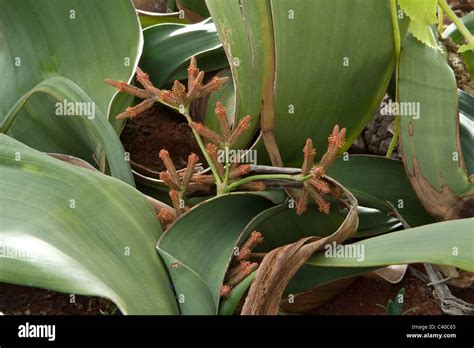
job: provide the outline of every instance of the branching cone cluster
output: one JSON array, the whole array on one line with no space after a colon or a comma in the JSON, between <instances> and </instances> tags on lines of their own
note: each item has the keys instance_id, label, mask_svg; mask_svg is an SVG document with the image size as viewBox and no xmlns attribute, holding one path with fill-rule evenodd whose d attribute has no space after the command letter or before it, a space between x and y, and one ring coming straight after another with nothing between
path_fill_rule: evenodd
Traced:
<instances>
[{"instance_id":1,"label":"branching cone cluster","mask_svg":"<svg viewBox=\"0 0 474 348\"><path fill-rule=\"evenodd\" d=\"M192 101L199 98L207 95L213 91L220 89L223 84L228 80L228 77L214 77L207 84L203 84L204 72L199 70L196 65L196 60L193 56L188 71L188 84L187 89L182 83L177 80L175 81L171 90L160 89L154 86L149 77L149 75L137 67L136 74L137 81L142 85L144 89L133 86L123 81L118 81L107 79L105 82L117 88L118 91L127 93L144 100L135 106L127 108L125 112L118 114L117 119L133 118L139 115L148 109L152 107L155 102L161 102L177 109L189 107Z\"/></svg>"},{"instance_id":2,"label":"branching cone cluster","mask_svg":"<svg viewBox=\"0 0 474 348\"><path fill-rule=\"evenodd\" d=\"M301 169L302 176L312 175L308 179L304 181L304 185L296 205L296 209L298 216L306 212L310 196L314 200L321 212L328 214L330 210L330 204L324 200L323 195L332 193L330 186L324 178L324 175L328 167L330 167L336 157L337 153L344 145L346 132L345 128L340 129L337 124L328 138L328 149L317 165L313 165L316 152L311 139L307 139L306 144L303 150L304 156L304 160Z\"/></svg>"},{"instance_id":3,"label":"branching cone cluster","mask_svg":"<svg viewBox=\"0 0 474 348\"><path fill-rule=\"evenodd\" d=\"M251 117L252 116L248 115L241 119L235 128L231 129L226 110L220 102L216 102L215 114L220 126L220 132L213 131L201 123L190 122L190 127L194 129L198 134L208 141L205 149L208 154L222 181L224 181L225 175L225 170L224 163L218 160L224 156L219 156L219 152L231 147L240 139L243 134L250 127ZM240 164L240 157L230 163L229 171L228 184L238 180L243 176L249 173L251 166L246 164ZM266 188L262 181L255 181L239 186L241 190L262 191ZM205 184L213 184L215 180L214 175L200 175L193 177L193 181Z\"/></svg>"},{"instance_id":4,"label":"branching cone cluster","mask_svg":"<svg viewBox=\"0 0 474 348\"><path fill-rule=\"evenodd\" d=\"M159 156L163 162L167 170L160 173L160 179L163 180L166 185L170 187L169 195L173 205L174 211L163 207L158 213L158 217L164 229L165 229L179 216L189 209L189 208L184 205L184 201L182 198L183 193L187 190L191 183L190 182L199 159L197 155L193 153L188 156L187 166L185 170L178 173L169 153L166 149L162 149L159 154Z\"/></svg>"},{"instance_id":5,"label":"branching cone cluster","mask_svg":"<svg viewBox=\"0 0 474 348\"><path fill-rule=\"evenodd\" d=\"M232 261L231 266L226 274L223 285L221 286L220 293L222 298L227 298L231 295L232 289L258 268L258 263L250 261L251 251L264 240L261 233L257 231L253 231L247 241L240 247L238 255L235 255Z\"/></svg>"}]
</instances>

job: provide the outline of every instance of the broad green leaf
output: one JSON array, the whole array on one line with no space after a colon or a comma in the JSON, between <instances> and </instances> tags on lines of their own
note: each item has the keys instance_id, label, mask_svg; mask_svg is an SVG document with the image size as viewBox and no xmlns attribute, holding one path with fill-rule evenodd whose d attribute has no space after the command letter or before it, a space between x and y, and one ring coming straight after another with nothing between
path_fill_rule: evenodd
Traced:
<instances>
[{"instance_id":1,"label":"broad green leaf","mask_svg":"<svg viewBox=\"0 0 474 348\"><path fill-rule=\"evenodd\" d=\"M398 0L398 4L403 11L409 16L412 21L416 21L426 25L434 24L438 22L437 15L437 6L438 8L437 0Z\"/></svg>"},{"instance_id":2,"label":"broad green leaf","mask_svg":"<svg viewBox=\"0 0 474 348\"><path fill-rule=\"evenodd\" d=\"M269 138L274 135L283 164L297 167L301 162L301 152L306 138L312 138L319 155L327 148L327 137L334 125L338 124L348 129L347 147L357 137L378 107L388 85L394 64L394 48L389 1L373 0L353 1L339 0L323 1L289 0L254 1L208 0L207 4L216 24L228 56L240 58L240 65L232 68L237 91L236 109L238 114L245 105L260 105L263 98L263 105L269 108L262 116L262 128ZM259 158L264 158L265 148L260 140L258 148ZM267 94L263 95L264 89L259 86L266 81ZM262 9L258 13L251 6L258 4ZM276 158L273 145L271 156ZM273 104L273 84L275 100ZM240 100L239 95L246 95Z\"/></svg>"},{"instance_id":3,"label":"broad green leaf","mask_svg":"<svg viewBox=\"0 0 474 348\"><path fill-rule=\"evenodd\" d=\"M325 237L330 235L336 231L343 222L348 212L338 209L335 203L329 214L321 214L314 205L310 205L307 211L301 215L297 215L294 207L290 207L288 201L277 206L269 208L256 216L252 221L252 227L261 232L264 238L262 243L256 248L256 252L268 252L278 247L295 242L303 238L312 236ZM374 209L359 207L359 226L357 234L353 237L357 238L389 232L400 224L398 220L390 217L383 213Z\"/></svg>"},{"instance_id":4,"label":"broad green leaf","mask_svg":"<svg viewBox=\"0 0 474 348\"><path fill-rule=\"evenodd\" d=\"M267 252L278 247L288 244L293 243L302 238L312 236L318 236L325 237L335 232L345 219L346 214L333 207L330 214L326 215L319 212L316 206L311 205L305 213L300 216L297 216L295 208L289 208L289 203L287 202L264 211L254 218L253 223L258 231L261 232L264 238L262 244L258 246L256 251L261 252Z\"/></svg>"},{"instance_id":5,"label":"broad green leaf","mask_svg":"<svg viewBox=\"0 0 474 348\"><path fill-rule=\"evenodd\" d=\"M247 146L258 128L262 106L262 98L266 88L273 88L272 79L273 71L268 70L273 68L273 35L272 31L270 2L266 0L262 1L246 0L239 1L235 0L206 0L207 6L215 23L228 58L236 90L235 95L235 114L234 119L238 120L247 115L252 115L251 128L245 132L235 147L243 147ZM266 127L262 122L261 127Z\"/></svg>"},{"instance_id":6,"label":"broad green leaf","mask_svg":"<svg viewBox=\"0 0 474 348\"><path fill-rule=\"evenodd\" d=\"M401 149L407 174L414 189L426 210L436 217L443 219L450 219L471 216L474 200L474 186L469 180L466 168L463 160L459 135L459 122L457 89L454 75L441 51L434 51L423 45L410 36L406 41L401 55L400 78L399 84L400 96L400 102L412 106L412 110L418 109L418 113L400 116L400 133Z\"/></svg>"},{"instance_id":7,"label":"broad green leaf","mask_svg":"<svg viewBox=\"0 0 474 348\"><path fill-rule=\"evenodd\" d=\"M398 220L395 218L387 216L387 214L372 208L364 207L359 207L359 213L358 211L359 221L359 226L358 230L362 229L363 230L367 230L369 229L387 225L387 224L398 223Z\"/></svg>"},{"instance_id":8,"label":"broad green leaf","mask_svg":"<svg viewBox=\"0 0 474 348\"><path fill-rule=\"evenodd\" d=\"M449 37L458 44L464 43L464 38L457 28L455 24L451 24L443 33L443 37ZM465 62L470 72L471 80L474 80L474 51L467 51L462 53ZM472 12L467 15L461 18L461 20L470 32L474 34L474 12Z\"/></svg>"},{"instance_id":9,"label":"broad green leaf","mask_svg":"<svg viewBox=\"0 0 474 348\"><path fill-rule=\"evenodd\" d=\"M357 268L337 267L332 268L315 266L307 263L302 266L290 281L285 291L285 294L295 294L307 291L343 278L358 276L368 272L376 270L381 267L361 267Z\"/></svg>"},{"instance_id":10,"label":"broad green leaf","mask_svg":"<svg viewBox=\"0 0 474 348\"><path fill-rule=\"evenodd\" d=\"M95 136L105 151L112 176L122 180L133 186L134 182L130 167L129 162L125 160L125 151L122 144L113 129L99 108L89 115L80 115L76 116L85 127L84 128L89 130L91 134ZM6 115L0 127L0 131L4 133L8 131L17 118L27 117L20 112L36 94L44 94L48 95L61 104L65 100L69 102L91 105L95 104L84 92L81 88L72 81L66 78L58 76L53 76L40 83L25 94L18 101ZM75 117L72 116L45 115L47 119L51 119L55 117ZM69 136L74 136L70 132Z\"/></svg>"},{"instance_id":11,"label":"broad green leaf","mask_svg":"<svg viewBox=\"0 0 474 348\"><path fill-rule=\"evenodd\" d=\"M202 20L211 16L206 6L205 0L177 0L176 3L179 9L185 12L185 16L189 19L194 22Z\"/></svg>"},{"instance_id":12,"label":"broad green leaf","mask_svg":"<svg viewBox=\"0 0 474 348\"><path fill-rule=\"evenodd\" d=\"M307 261L309 265L324 267L379 267L394 264L417 263L427 263L453 266L470 272L474 272L474 247L473 240L474 218L470 218L436 223L409 229L368 239L350 245L362 247L364 251L362 260L346 255L335 257L326 257L324 251L316 254Z\"/></svg>"},{"instance_id":13,"label":"broad green leaf","mask_svg":"<svg viewBox=\"0 0 474 348\"><path fill-rule=\"evenodd\" d=\"M402 229L402 224L398 219L388 216L387 214L375 209L364 207L359 207L359 225L357 233L355 237L358 238L364 238L391 232Z\"/></svg>"},{"instance_id":14,"label":"broad green leaf","mask_svg":"<svg viewBox=\"0 0 474 348\"><path fill-rule=\"evenodd\" d=\"M214 23L210 20L205 21L191 25L172 23L161 24L149 27L143 31L144 43L143 53L139 64L142 69L150 75L150 78L156 86L161 87L167 83L172 82L176 79L180 80L188 77L186 70L192 56L196 56L199 69L205 71L209 71L221 69L229 65L222 49L222 45L219 39Z\"/></svg>"},{"instance_id":15,"label":"broad green leaf","mask_svg":"<svg viewBox=\"0 0 474 348\"><path fill-rule=\"evenodd\" d=\"M276 189L271 190L270 188L269 190L263 191L253 191L244 192L245 194L249 194L265 198L270 201L274 204L282 204L287 198L288 197L285 191Z\"/></svg>"},{"instance_id":16,"label":"broad green leaf","mask_svg":"<svg viewBox=\"0 0 474 348\"><path fill-rule=\"evenodd\" d=\"M143 195L127 184L94 171L70 165L32 149L5 135L0 135L0 223L0 282L44 288L61 292L108 298L115 303L124 314L178 314L176 299L171 290L168 275L155 249L155 244L162 232L154 211Z\"/></svg>"},{"instance_id":17,"label":"broad green leaf","mask_svg":"<svg viewBox=\"0 0 474 348\"><path fill-rule=\"evenodd\" d=\"M0 113L0 121L5 116L7 111L27 92L42 81L53 76L62 76L75 82L96 103L96 108L106 115L110 99L115 93L114 89L104 83L104 79L129 80L137 63L142 43L140 26L132 4L130 0L53 0L47 1L25 0L20 1L0 0L0 70L2 75ZM46 95L34 95L10 131L10 135L29 145L42 151L67 153L84 159L93 164L92 152L96 151L97 141L77 117L56 117L54 105Z\"/></svg>"},{"instance_id":18,"label":"broad green leaf","mask_svg":"<svg viewBox=\"0 0 474 348\"><path fill-rule=\"evenodd\" d=\"M393 160L382 157L362 155L350 155L348 162L341 158L337 158L333 165L328 169L327 174L338 181L355 195L358 200L360 205L377 209L385 213L389 213L390 207L384 202L389 201L398 211L408 223L409 225L413 227L434 222L434 220L426 211L420 203L404 171L403 164L401 161Z\"/></svg>"},{"instance_id":19,"label":"broad green leaf","mask_svg":"<svg viewBox=\"0 0 474 348\"><path fill-rule=\"evenodd\" d=\"M169 187L164 184L161 180L153 178L146 177L135 171L134 172L136 183L136 188L141 192L146 195L154 198L167 204L172 205L171 200L169 196ZM186 205L191 206L188 201Z\"/></svg>"},{"instance_id":20,"label":"broad green leaf","mask_svg":"<svg viewBox=\"0 0 474 348\"><path fill-rule=\"evenodd\" d=\"M188 22L183 18L179 18L179 14L175 12L176 13L158 13L143 11L137 11L139 18L141 26L144 29L151 26L159 24L170 23L176 23L187 24Z\"/></svg>"},{"instance_id":21,"label":"broad green leaf","mask_svg":"<svg viewBox=\"0 0 474 348\"><path fill-rule=\"evenodd\" d=\"M454 164L445 166L443 174L435 170L428 171L424 174L436 189L440 189L446 180L456 182L456 177L465 175L460 166L453 162L452 153L457 150L456 133L456 121L458 117L457 108L457 90L454 76L445 59L441 53L430 51L412 38L408 38L401 56L400 81L400 102L419 104L419 115L405 115L401 117L401 140L408 172L412 175L414 169L413 156L420 152L416 158L420 165L425 168L433 168L437 161L444 160L439 164ZM462 184L456 191L461 192L466 189L466 185Z\"/></svg>"},{"instance_id":22,"label":"broad green leaf","mask_svg":"<svg viewBox=\"0 0 474 348\"><path fill-rule=\"evenodd\" d=\"M262 211L272 206L271 202L265 198L253 194L243 193L238 193L220 196L209 200L196 206L181 217L170 227L160 240L157 247L160 254L169 270L182 314L217 314L219 309L220 291L235 246L243 242L248 235L242 231L248 231L247 225L252 218Z\"/></svg>"},{"instance_id":23,"label":"broad green leaf","mask_svg":"<svg viewBox=\"0 0 474 348\"><path fill-rule=\"evenodd\" d=\"M363 260L342 256L330 258L325 256L326 249L314 255L293 277L285 292L294 294L326 284L339 279L359 275L386 266L396 264L429 263L454 266L471 272L474 268L474 249L472 233L474 226L474 218L431 224L386 234L361 241L350 245L363 247Z\"/></svg>"}]
</instances>

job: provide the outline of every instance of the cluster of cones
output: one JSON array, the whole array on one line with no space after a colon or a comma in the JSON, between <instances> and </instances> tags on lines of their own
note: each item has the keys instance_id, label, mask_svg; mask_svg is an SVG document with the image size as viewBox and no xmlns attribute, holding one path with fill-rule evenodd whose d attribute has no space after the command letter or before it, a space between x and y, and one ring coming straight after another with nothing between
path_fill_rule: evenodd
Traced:
<instances>
[{"instance_id":1,"label":"cluster of cones","mask_svg":"<svg viewBox=\"0 0 474 348\"><path fill-rule=\"evenodd\" d=\"M234 256L231 267L229 269L226 274L223 285L221 287L220 292L221 298L226 299L231 295L232 289L258 268L258 263L249 261L253 249L264 240L261 233L254 230L247 241L240 247L238 255Z\"/></svg>"},{"instance_id":2,"label":"cluster of cones","mask_svg":"<svg viewBox=\"0 0 474 348\"><path fill-rule=\"evenodd\" d=\"M203 84L204 72L197 68L195 57L192 57L188 71L188 84L187 88L180 82L176 80L171 90L160 89L154 86L151 81L148 74L144 72L137 66L136 77L138 81L144 88L143 89L130 85L123 81L118 81L107 79L105 82L117 88L118 91L124 92L144 100L134 107L128 107L125 112L118 115L117 119L133 118L152 107L155 102L160 102L180 110L187 107L196 99L200 98L209 94L213 91L220 89L224 83L228 80L228 77L214 77L207 84Z\"/></svg>"},{"instance_id":3,"label":"cluster of cones","mask_svg":"<svg viewBox=\"0 0 474 348\"><path fill-rule=\"evenodd\" d=\"M206 146L206 150L212 163L216 169L221 181L229 184L239 179L243 176L249 173L251 169L250 165L244 164L240 164L240 157L229 164L229 174L226 181L225 176L226 169L221 161L219 161L219 155L218 151L225 151L225 149L234 146L236 142L240 139L243 134L250 126L251 116L248 115L240 120L236 127L232 130L229 123L226 110L220 102L216 102L215 114L220 126L220 132L216 132L199 123L191 122L189 124L198 134L209 142ZM262 191L265 189L265 184L261 181L254 181L240 186L241 190ZM200 175L193 178L196 183L200 183L206 185L213 185L215 181L214 175Z\"/></svg>"},{"instance_id":4,"label":"cluster of cones","mask_svg":"<svg viewBox=\"0 0 474 348\"><path fill-rule=\"evenodd\" d=\"M174 210L163 208L157 214L163 229L167 229L174 220L189 209L184 202L183 196L196 191L207 192L215 185L215 176L197 173L196 167L200 157L193 153L188 156L187 167L183 170L178 172L167 150L163 149L159 152L159 156L163 162L167 170L160 173L160 178L170 189L169 194ZM230 163L228 179L230 183L239 179L250 172L251 166L246 164ZM222 163L218 162L217 147L213 144L207 144L206 150L218 171L222 179L225 175L225 169ZM240 186L240 188L245 190L262 191L266 188L263 182L255 181Z\"/></svg>"},{"instance_id":5,"label":"cluster of cones","mask_svg":"<svg viewBox=\"0 0 474 348\"><path fill-rule=\"evenodd\" d=\"M345 128L340 129L337 124L328 138L328 148L318 164L313 165L316 152L311 139L307 139L306 144L303 150L304 156L304 160L301 169L301 174L304 176L311 174L309 178L304 181L304 185L296 205L296 210L298 215L303 214L307 209L310 197L314 200L321 212L328 214L330 210L330 204L324 200L323 195L328 194L338 197L341 193L332 188L324 178L325 171L332 164L336 157L337 153L344 145L346 132Z\"/></svg>"},{"instance_id":6,"label":"cluster of cones","mask_svg":"<svg viewBox=\"0 0 474 348\"><path fill-rule=\"evenodd\" d=\"M208 192L216 182L216 174L219 181L229 184L238 180L249 173L251 169L250 165L240 164L240 160L228 164L219 161L219 152L234 146L250 126L251 116L246 115L232 130L226 110L221 103L216 102L215 114L220 126L220 133L212 130L200 123L193 122L187 115L189 125L194 132L208 141L205 150L212 165L215 169L214 175L208 175L196 173L196 166L199 160L196 154L189 155L186 169L178 173L167 150L160 150L160 157L164 163L167 170L161 173L160 177L170 188L170 197L173 204L174 211L170 209L163 209L157 214L164 228L165 228L188 209L184 204L183 194L198 191ZM188 71L188 80L187 87L176 80L171 90L165 90L154 87L148 75L138 67L136 75L138 81L145 89L138 88L122 81L106 80L107 83L115 87L120 91L128 93L145 100L135 106L118 115L118 119L135 117L149 108L156 102L163 103L177 109L188 108L191 102L218 89L226 82L228 78L214 77L208 84L203 84L204 72L199 70L196 65L196 60L193 56ZM346 132L345 128L341 129L336 125L328 139L328 149L318 164L314 165L315 151L311 138L307 140L304 149L304 159L300 174L305 177L304 185L296 205L297 214L302 215L306 210L311 196L321 212L328 214L330 210L330 204L324 200L323 195L330 194L336 196L341 194L333 189L324 178L325 171L333 162L337 153L343 146ZM264 181L252 181L238 187L243 190L261 191L265 189Z\"/></svg>"}]
</instances>

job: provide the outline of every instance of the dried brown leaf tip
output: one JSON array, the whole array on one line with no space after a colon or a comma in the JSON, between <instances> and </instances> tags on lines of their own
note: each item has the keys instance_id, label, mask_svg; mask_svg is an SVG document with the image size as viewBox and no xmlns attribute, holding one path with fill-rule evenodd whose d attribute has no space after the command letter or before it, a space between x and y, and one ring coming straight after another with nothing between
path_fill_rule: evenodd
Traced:
<instances>
[{"instance_id":1,"label":"dried brown leaf tip","mask_svg":"<svg viewBox=\"0 0 474 348\"><path fill-rule=\"evenodd\" d=\"M220 126L220 132L213 131L201 123L190 122L190 126L198 133L209 142L223 149L226 147L233 147L246 130L250 128L251 119L250 115L244 116L232 130L231 129L226 110L220 102L216 102L215 114Z\"/></svg>"},{"instance_id":2,"label":"dried brown leaf tip","mask_svg":"<svg viewBox=\"0 0 474 348\"><path fill-rule=\"evenodd\" d=\"M330 204L324 200L323 196L326 194L332 194L333 191L328 183L324 179L324 175L326 170L333 162L336 157L337 153L342 147L345 141L346 129L340 129L337 124L328 138L328 149L318 164L313 165L315 152L311 139L308 139L303 150L304 155L304 159L301 171L302 175L305 176L311 173L311 175L308 179L304 181L304 186L296 205L296 210L298 215L302 214L306 211L310 196L315 202L321 212L328 214L330 210Z\"/></svg>"},{"instance_id":3,"label":"dried brown leaf tip","mask_svg":"<svg viewBox=\"0 0 474 348\"><path fill-rule=\"evenodd\" d=\"M249 261L252 251L258 244L262 243L263 239L262 234L257 231L253 231L247 241L240 247L238 255L233 258L233 265L226 274L224 283L221 287L221 296L223 299L230 297L232 289L258 268L258 263Z\"/></svg>"},{"instance_id":4,"label":"dried brown leaf tip","mask_svg":"<svg viewBox=\"0 0 474 348\"><path fill-rule=\"evenodd\" d=\"M145 89L142 89L128 84L123 81L105 80L105 82L117 88L118 91L124 92L140 98L145 100L133 107L129 107L126 111L118 115L116 119L122 119L135 117L151 107L154 103L158 101L178 109L185 108L189 106L193 100L201 97L221 88L224 83L228 80L228 77L214 77L208 84L203 84L204 72L199 70L197 66L195 57L193 57L188 68L188 84L187 88L179 81L175 81L171 90L163 90L158 88L153 85L148 75L137 67L136 77L138 81Z\"/></svg>"}]
</instances>

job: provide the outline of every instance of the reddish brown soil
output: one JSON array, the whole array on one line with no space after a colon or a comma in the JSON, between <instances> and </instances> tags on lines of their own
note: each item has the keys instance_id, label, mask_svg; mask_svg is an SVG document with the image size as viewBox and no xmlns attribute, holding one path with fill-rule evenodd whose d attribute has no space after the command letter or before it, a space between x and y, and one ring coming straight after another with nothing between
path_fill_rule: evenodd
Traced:
<instances>
[{"instance_id":1,"label":"reddish brown soil","mask_svg":"<svg viewBox=\"0 0 474 348\"><path fill-rule=\"evenodd\" d=\"M196 153L202 162L204 158L191 130L187 124L186 119L181 115L159 104L155 104L152 108L146 111L134 119L128 120L122 133L121 138L125 148L130 154L130 159L134 162L156 172L165 170L162 161L158 156L160 149L167 149L177 169L186 167L188 155L191 153Z\"/></svg>"},{"instance_id":2,"label":"reddish brown soil","mask_svg":"<svg viewBox=\"0 0 474 348\"><path fill-rule=\"evenodd\" d=\"M115 310L115 306L108 301L103 299L76 295L72 304L70 295L34 288L0 283L0 312L6 315L99 315L107 312L109 314Z\"/></svg>"},{"instance_id":3,"label":"reddish brown soil","mask_svg":"<svg viewBox=\"0 0 474 348\"><path fill-rule=\"evenodd\" d=\"M418 278L408 273L399 284L393 284L369 278L360 277L343 292L335 298L321 306L311 313L315 315L385 315L387 311L376 304L386 306L389 299L394 300L399 290L404 287L405 293L403 311L416 307L416 311L407 313L407 315L444 315L432 293L434 288L428 286ZM474 303L474 289L463 289L452 287L450 288L453 295L470 303Z\"/></svg>"},{"instance_id":4,"label":"reddish brown soil","mask_svg":"<svg viewBox=\"0 0 474 348\"><path fill-rule=\"evenodd\" d=\"M330 301L308 314L315 315L385 315L386 311L376 304L386 305L390 298L394 300L400 288L405 288L405 298L404 311L415 307L416 311L408 313L408 315L443 315L437 301L432 294L432 287L428 287L419 279L408 273L400 284L393 284L362 277L358 279L342 293ZM70 295L39 289L0 283L0 311L7 315L17 315L21 314L32 315L98 315L106 313L114 313L116 307L110 302L103 299L81 296L76 296L75 303L70 303ZM474 303L474 289L462 289L451 287L452 294L470 303Z\"/></svg>"}]
</instances>

